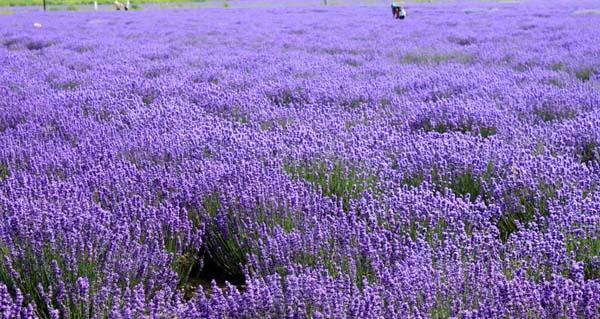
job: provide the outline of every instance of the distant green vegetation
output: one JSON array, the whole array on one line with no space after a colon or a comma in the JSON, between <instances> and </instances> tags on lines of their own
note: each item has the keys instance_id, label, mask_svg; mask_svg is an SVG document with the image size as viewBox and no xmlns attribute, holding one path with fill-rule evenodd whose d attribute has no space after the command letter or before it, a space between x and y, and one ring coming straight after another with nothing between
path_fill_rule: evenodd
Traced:
<instances>
[{"instance_id":1,"label":"distant green vegetation","mask_svg":"<svg viewBox=\"0 0 600 319\"><path fill-rule=\"evenodd\" d=\"M41 6L44 2L41 0L0 0L0 7L21 6ZM68 6L72 10L74 5L91 5L95 2L92 0L46 0L46 5L50 6L55 5ZM206 2L206 0L130 0L132 7L141 3L162 3L185 2ZM98 0L97 3L100 4L113 4L115 0ZM127 0L120 0L120 2L125 3Z\"/></svg>"}]
</instances>

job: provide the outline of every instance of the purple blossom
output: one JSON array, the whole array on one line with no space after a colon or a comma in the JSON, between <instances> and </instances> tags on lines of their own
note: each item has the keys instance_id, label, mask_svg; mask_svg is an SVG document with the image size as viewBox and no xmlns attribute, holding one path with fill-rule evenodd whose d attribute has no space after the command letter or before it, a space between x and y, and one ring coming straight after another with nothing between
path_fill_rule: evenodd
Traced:
<instances>
[{"instance_id":1,"label":"purple blossom","mask_svg":"<svg viewBox=\"0 0 600 319\"><path fill-rule=\"evenodd\" d=\"M0 313L7 318L167 317L194 318L597 318L600 310L600 261L598 254L600 227L600 69L597 61L600 15L579 13L594 3L581 0L566 2L410 4L406 21L382 18L383 6L347 6L154 11L133 12L23 13L4 16L0 22L0 240Z\"/></svg>"}]
</instances>

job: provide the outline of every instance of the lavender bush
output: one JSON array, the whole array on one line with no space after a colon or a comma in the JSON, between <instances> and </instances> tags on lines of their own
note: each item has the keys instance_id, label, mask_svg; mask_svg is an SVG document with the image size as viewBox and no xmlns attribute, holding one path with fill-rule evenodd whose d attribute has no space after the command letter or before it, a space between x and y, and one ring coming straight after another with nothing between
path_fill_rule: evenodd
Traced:
<instances>
[{"instance_id":1,"label":"lavender bush","mask_svg":"<svg viewBox=\"0 0 600 319\"><path fill-rule=\"evenodd\" d=\"M574 13L595 8L593 0L564 2L414 4L409 7L409 20L393 21L387 7L300 7L131 12L23 13L0 18L0 313L7 318L600 318L600 15Z\"/></svg>"}]
</instances>

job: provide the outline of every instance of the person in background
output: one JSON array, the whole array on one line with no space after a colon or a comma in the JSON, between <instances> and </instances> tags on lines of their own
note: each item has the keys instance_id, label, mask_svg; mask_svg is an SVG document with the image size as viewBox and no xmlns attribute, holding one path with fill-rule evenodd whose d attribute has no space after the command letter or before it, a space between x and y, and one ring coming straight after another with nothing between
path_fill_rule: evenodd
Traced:
<instances>
[{"instance_id":1,"label":"person in background","mask_svg":"<svg viewBox=\"0 0 600 319\"><path fill-rule=\"evenodd\" d=\"M404 19L406 14L405 13L404 9L402 9L400 3L393 1L392 0L392 5L391 5L394 18L399 19Z\"/></svg>"},{"instance_id":2,"label":"person in background","mask_svg":"<svg viewBox=\"0 0 600 319\"><path fill-rule=\"evenodd\" d=\"M117 0L114 2L115 8L118 11L122 9L120 8L124 5L122 3Z\"/></svg>"}]
</instances>

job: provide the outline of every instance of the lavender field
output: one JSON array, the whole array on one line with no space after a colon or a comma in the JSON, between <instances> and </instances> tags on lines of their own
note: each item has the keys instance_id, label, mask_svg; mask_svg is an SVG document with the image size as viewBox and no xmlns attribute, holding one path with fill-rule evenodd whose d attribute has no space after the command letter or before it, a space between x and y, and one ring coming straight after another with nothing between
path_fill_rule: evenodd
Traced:
<instances>
[{"instance_id":1,"label":"lavender field","mask_svg":"<svg viewBox=\"0 0 600 319\"><path fill-rule=\"evenodd\" d=\"M409 5L407 20L393 20L388 5L359 6L177 10L130 12L22 13L0 16L0 318L600 318L600 3L580 1L422 3Z\"/></svg>"}]
</instances>

